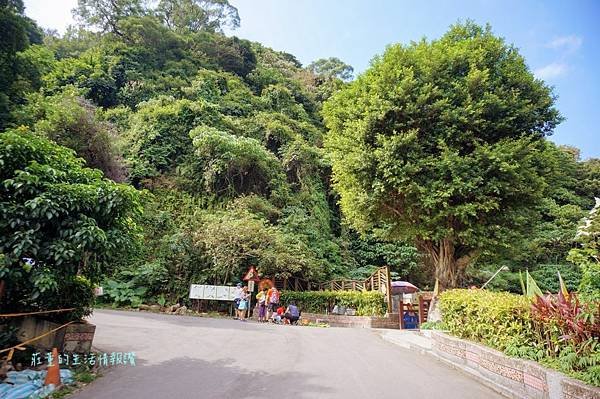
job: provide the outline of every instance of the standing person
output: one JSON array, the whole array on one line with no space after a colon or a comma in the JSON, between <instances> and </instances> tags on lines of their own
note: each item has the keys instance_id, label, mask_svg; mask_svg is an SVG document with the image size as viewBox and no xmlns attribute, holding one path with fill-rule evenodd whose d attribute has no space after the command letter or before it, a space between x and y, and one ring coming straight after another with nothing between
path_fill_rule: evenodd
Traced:
<instances>
[{"instance_id":1,"label":"standing person","mask_svg":"<svg viewBox=\"0 0 600 399\"><path fill-rule=\"evenodd\" d=\"M263 322L267 321L266 315L267 309L267 288L263 288L263 290L258 293L256 297L256 298L258 302L258 320L259 322Z\"/></svg>"},{"instance_id":2,"label":"standing person","mask_svg":"<svg viewBox=\"0 0 600 399\"><path fill-rule=\"evenodd\" d=\"M241 294L240 299L237 310L238 312L238 317L241 321L245 321L246 315L248 308L249 297L248 288L244 286Z\"/></svg>"},{"instance_id":3,"label":"standing person","mask_svg":"<svg viewBox=\"0 0 600 399\"><path fill-rule=\"evenodd\" d=\"M243 290L242 288L242 284L241 283L237 283L236 287L234 290L234 307L235 311L234 320L239 318L238 317L238 309Z\"/></svg>"},{"instance_id":4,"label":"standing person","mask_svg":"<svg viewBox=\"0 0 600 399\"><path fill-rule=\"evenodd\" d=\"M267 320L271 321L271 319L273 312L270 302L270 300L273 290L274 287L269 287L269 288L266 294L266 302L265 302L267 313Z\"/></svg>"},{"instance_id":5,"label":"standing person","mask_svg":"<svg viewBox=\"0 0 600 399\"><path fill-rule=\"evenodd\" d=\"M280 294L276 287L273 287L272 290L271 294L269 297L269 304L272 311L272 312L276 312L279 305L280 298Z\"/></svg>"}]
</instances>

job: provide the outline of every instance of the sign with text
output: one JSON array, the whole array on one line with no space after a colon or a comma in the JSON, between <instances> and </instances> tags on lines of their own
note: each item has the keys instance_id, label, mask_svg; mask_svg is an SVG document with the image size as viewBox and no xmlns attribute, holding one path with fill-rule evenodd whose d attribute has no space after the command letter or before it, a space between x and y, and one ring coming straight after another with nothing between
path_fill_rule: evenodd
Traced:
<instances>
[{"instance_id":1,"label":"sign with text","mask_svg":"<svg viewBox=\"0 0 600 399\"><path fill-rule=\"evenodd\" d=\"M226 301L233 301L235 293L235 287L225 286L206 285L192 284L190 287L189 299L194 299L217 300Z\"/></svg>"}]
</instances>

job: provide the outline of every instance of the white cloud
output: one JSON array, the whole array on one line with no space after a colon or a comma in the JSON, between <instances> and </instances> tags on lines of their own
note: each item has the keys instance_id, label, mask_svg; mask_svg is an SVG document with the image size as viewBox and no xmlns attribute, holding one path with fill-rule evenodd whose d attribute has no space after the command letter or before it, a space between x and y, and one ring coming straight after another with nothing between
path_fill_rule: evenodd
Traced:
<instances>
[{"instance_id":1,"label":"white cloud","mask_svg":"<svg viewBox=\"0 0 600 399\"><path fill-rule=\"evenodd\" d=\"M566 75L571 70L569 59L571 59L576 51L582 46L583 38L576 35L566 35L557 37L547 43L545 47L552 49L557 51L555 61L544 66L538 68L534 70L534 74L537 78L545 80L556 78Z\"/></svg>"},{"instance_id":2,"label":"white cloud","mask_svg":"<svg viewBox=\"0 0 600 399\"><path fill-rule=\"evenodd\" d=\"M550 48L557 49L563 49L569 52L575 52L581 47L583 40L581 37L574 35L569 35L567 36L560 36L549 42L546 46Z\"/></svg>"},{"instance_id":3,"label":"white cloud","mask_svg":"<svg viewBox=\"0 0 600 399\"><path fill-rule=\"evenodd\" d=\"M551 63L545 66L538 68L534 70L534 74L537 78L547 80L545 79L550 79L558 77L563 75L567 73L569 68L567 64L563 63L558 63L554 62L556 63Z\"/></svg>"}]
</instances>

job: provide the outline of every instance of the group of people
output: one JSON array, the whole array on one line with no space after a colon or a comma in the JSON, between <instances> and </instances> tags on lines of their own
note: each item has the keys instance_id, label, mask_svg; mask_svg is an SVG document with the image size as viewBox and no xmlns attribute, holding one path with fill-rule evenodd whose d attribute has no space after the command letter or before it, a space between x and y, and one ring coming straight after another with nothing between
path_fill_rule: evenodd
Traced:
<instances>
[{"instance_id":1,"label":"group of people","mask_svg":"<svg viewBox=\"0 0 600 399\"><path fill-rule=\"evenodd\" d=\"M296 324L300 317L300 310L292 301L285 309L280 303L280 291L274 286L270 288L265 287L260 290L256 296L257 303L256 308L258 311L258 322L271 322L279 324ZM242 287L242 283L238 283L236 287L234 298L234 304L236 311L236 318L244 322L249 311L249 306L251 294L248 290L247 286Z\"/></svg>"}]
</instances>

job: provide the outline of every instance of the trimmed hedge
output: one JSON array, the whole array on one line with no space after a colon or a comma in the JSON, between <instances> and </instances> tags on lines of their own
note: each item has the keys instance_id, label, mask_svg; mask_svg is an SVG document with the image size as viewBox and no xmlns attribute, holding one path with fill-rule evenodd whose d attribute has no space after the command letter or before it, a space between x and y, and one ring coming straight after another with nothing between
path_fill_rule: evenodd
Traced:
<instances>
[{"instance_id":1,"label":"trimmed hedge","mask_svg":"<svg viewBox=\"0 0 600 399\"><path fill-rule=\"evenodd\" d=\"M323 314L332 310L335 305L355 309L358 316L383 316L386 312L386 306L385 297L382 293L375 291L308 291L304 292L288 291L283 291L281 295L281 303L287 305L293 300L302 311L312 313L319 313Z\"/></svg>"},{"instance_id":2,"label":"trimmed hedge","mask_svg":"<svg viewBox=\"0 0 600 399\"><path fill-rule=\"evenodd\" d=\"M585 307L585 311L574 319L562 304L555 313L533 314L531 298L504 292L494 292L483 290L472 290L456 289L443 292L440 297L440 307L443 319L443 324L452 335L478 342L502 351L508 355L535 360L545 365L559 370L595 386L600 386L600 342L596 329L588 328L595 325L593 320L598 320L598 313L593 311L596 304ZM577 328L581 327L580 334L592 337L579 343L573 343L575 337L567 337L565 327L570 322L574 322ZM561 318L557 323L556 316Z\"/></svg>"},{"instance_id":3,"label":"trimmed hedge","mask_svg":"<svg viewBox=\"0 0 600 399\"><path fill-rule=\"evenodd\" d=\"M483 290L466 290L456 289L443 292L440 297L440 307L445 325L449 332L458 337L480 342L502 351L514 351L520 347L533 345L535 341L535 335L531 320L531 300L526 297L504 292L494 292Z\"/></svg>"}]
</instances>

